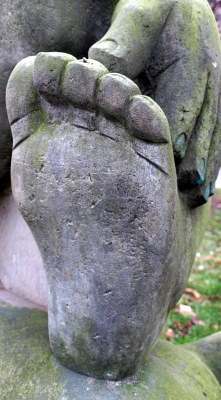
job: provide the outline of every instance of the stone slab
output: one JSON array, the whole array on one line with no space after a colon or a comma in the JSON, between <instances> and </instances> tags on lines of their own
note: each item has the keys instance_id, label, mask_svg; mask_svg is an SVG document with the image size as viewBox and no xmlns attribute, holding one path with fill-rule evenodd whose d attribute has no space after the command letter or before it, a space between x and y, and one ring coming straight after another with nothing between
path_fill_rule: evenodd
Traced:
<instances>
[{"instance_id":1,"label":"stone slab","mask_svg":"<svg viewBox=\"0 0 221 400\"><path fill-rule=\"evenodd\" d=\"M41 400L126 400L134 399L149 400L204 400L219 400L221 396L220 386L212 373L200 360L194 353L185 350L184 346L176 346L163 340L159 340L151 355L144 360L143 364L134 377L118 382L99 380L78 374L61 366L53 356L49 344L47 322L47 313L43 311L24 308L16 308L10 307L6 304L1 303L0 312L0 398L7 400L18 400L22 399Z\"/></svg>"}]
</instances>

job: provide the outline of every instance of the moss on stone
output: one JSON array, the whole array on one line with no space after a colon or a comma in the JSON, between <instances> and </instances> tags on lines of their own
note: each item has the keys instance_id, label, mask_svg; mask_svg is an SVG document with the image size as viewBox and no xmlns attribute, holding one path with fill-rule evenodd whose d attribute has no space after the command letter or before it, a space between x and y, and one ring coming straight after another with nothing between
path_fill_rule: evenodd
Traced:
<instances>
[{"instance_id":1,"label":"moss on stone","mask_svg":"<svg viewBox=\"0 0 221 400\"><path fill-rule=\"evenodd\" d=\"M221 351L221 332L218 332L214 334L202 339L195 342L189 343L182 346L187 350L194 352L209 368L214 374L218 380L221 385L221 355L220 357Z\"/></svg>"},{"instance_id":2,"label":"moss on stone","mask_svg":"<svg viewBox=\"0 0 221 400\"><path fill-rule=\"evenodd\" d=\"M220 386L209 368L192 352L186 350L184 346L176 346L160 339L150 357L146 359L137 374L131 378L118 382L112 382L94 379L75 373L61 366L55 359L52 354L49 343L47 324L47 315L44 311L12 308L1 306L0 311L0 398L6 400L22 399L39 400L80 400L84 399L91 400L113 400L117 399L128 400L136 398L142 400L150 399L155 400L201 400L219 400L221 396Z\"/></svg>"},{"instance_id":3,"label":"moss on stone","mask_svg":"<svg viewBox=\"0 0 221 400\"><path fill-rule=\"evenodd\" d=\"M59 395L63 392L61 382L59 382L57 371L53 364L53 359L48 339L47 320L47 315L44 311L20 309L1 308L0 313L0 323L1 327L0 334L0 367L1 371L0 386L0 398L9 400L18 399L57 399Z\"/></svg>"}]
</instances>

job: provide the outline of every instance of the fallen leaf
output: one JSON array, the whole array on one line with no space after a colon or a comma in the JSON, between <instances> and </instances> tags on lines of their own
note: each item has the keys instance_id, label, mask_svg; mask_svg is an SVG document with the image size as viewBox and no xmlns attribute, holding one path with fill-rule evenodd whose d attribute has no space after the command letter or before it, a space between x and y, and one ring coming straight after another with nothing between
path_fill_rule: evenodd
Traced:
<instances>
[{"instance_id":1,"label":"fallen leaf","mask_svg":"<svg viewBox=\"0 0 221 400\"><path fill-rule=\"evenodd\" d=\"M182 330L183 326L183 324L177 321L174 321L174 325L179 329Z\"/></svg>"},{"instance_id":2,"label":"fallen leaf","mask_svg":"<svg viewBox=\"0 0 221 400\"><path fill-rule=\"evenodd\" d=\"M168 328L165 333L167 341L168 340L170 340L174 338L176 334L175 333L171 328Z\"/></svg>"},{"instance_id":3,"label":"fallen leaf","mask_svg":"<svg viewBox=\"0 0 221 400\"><path fill-rule=\"evenodd\" d=\"M187 322L186 320L186 325L190 328L191 328L193 324L192 320L188 320Z\"/></svg>"},{"instance_id":4,"label":"fallen leaf","mask_svg":"<svg viewBox=\"0 0 221 400\"><path fill-rule=\"evenodd\" d=\"M177 306L174 311L181 314L182 315L186 316L190 315L191 316L195 316L195 314L190 306L181 304Z\"/></svg>"},{"instance_id":5,"label":"fallen leaf","mask_svg":"<svg viewBox=\"0 0 221 400\"><path fill-rule=\"evenodd\" d=\"M188 300L194 302L199 302L203 300L203 297L197 290L189 288L186 288L184 292L186 294L191 295L193 296L188 299Z\"/></svg>"},{"instance_id":6,"label":"fallen leaf","mask_svg":"<svg viewBox=\"0 0 221 400\"><path fill-rule=\"evenodd\" d=\"M199 325L203 326L206 324L201 320L195 315L196 316L192 316L191 320L194 325Z\"/></svg>"},{"instance_id":7,"label":"fallen leaf","mask_svg":"<svg viewBox=\"0 0 221 400\"><path fill-rule=\"evenodd\" d=\"M189 327L188 326L184 326L181 332L182 334L182 336L188 336L189 332Z\"/></svg>"},{"instance_id":8,"label":"fallen leaf","mask_svg":"<svg viewBox=\"0 0 221 400\"><path fill-rule=\"evenodd\" d=\"M221 299L221 297L219 296L211 296L208 298L214 301L220 301Z\"/></svg>"}]
</instances>

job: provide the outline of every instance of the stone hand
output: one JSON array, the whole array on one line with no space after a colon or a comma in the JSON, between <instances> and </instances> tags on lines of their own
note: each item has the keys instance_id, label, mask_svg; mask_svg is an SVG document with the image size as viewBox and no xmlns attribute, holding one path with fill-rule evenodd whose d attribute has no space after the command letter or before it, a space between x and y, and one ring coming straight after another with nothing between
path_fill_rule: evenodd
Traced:
<instances>
[{"instance_id":1,"label":"stone hand","mask_svg":"<svg viewBox=\"0 0 221 400\"><path fill-rule=\"evenodd\" d=\"M169 123L177 171L179 189L185 194L189 206L194 207L205 203L214 192L215 181L220 164L220 115L221 111L220 96L221 57L220 40L214 17L206 0L195 1L189 0L176 1L172 0L120 0L113 15L111 27L100 41L92 46L89 52L90 57L100 61L110 70L124 74L137 82L141 89L142 93L150 95L164 111Z\"/></svg>"},{"instance_id":2,"label":"stone hand","mask_svg":"<svg viewBox=\"0 0 221 400\"><path fill-rule=\"evenodd\" d=\"M202 226L203 206L191 211L177 194L177 183L173 152L168 123L164 113L154 101L140 93L139 88L129 79L119 74L111 73L100 63L92 60L77 61L72 56L61 53L40 53L35 57L26 58L17 65L9 80L7 90L7 109L13 135L12 178L13 193L19 209L32 231L43 257L49 288L49 330L51 346L57 358L66 366L82 373L105 379L118 379L133 374L145 354L151 350L165 322L168 310L176 304L184 289L200 238L198 228Z\"/></svg>"}]
</instances>

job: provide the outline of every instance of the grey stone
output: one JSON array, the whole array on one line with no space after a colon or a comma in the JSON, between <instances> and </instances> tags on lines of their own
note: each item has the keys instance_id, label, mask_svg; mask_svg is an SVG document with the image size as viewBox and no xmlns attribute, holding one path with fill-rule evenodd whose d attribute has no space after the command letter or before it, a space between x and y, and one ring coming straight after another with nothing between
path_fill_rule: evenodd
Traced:
<instances>
[{"instance_id":1,"label":"grey stone","mask_svg":"<svg viewBox=\"0 0 221 400\"><path fill-rule=\"evenodd\" d=\"M18 0L11 0L1 4L0 27L1 48L0 51L0 156L0 190L2 191L10 182L10 164L12 148L12 140L6 112L5 101L5 91L7 82L11 72L16 64L25 57L34 55L41 51L54 51L67 52L78 57L87 57L89 47L101 38L108 29L115 4L115 0L80 0L67 0L63 1L57 0L34 0L31 2L27 0L22 1Z\"/></svg>"},{"instance_id":2,"label":"grey stone","mask_svg":"<svg viewBox=\"0 0 221 400\"><path fill-rule=\"evenodd\" d=\"M129 106L130 97L141 94L139 88L129 79L124 76L117 74L106 74L101 81L98 92L97 101L100 108L104 110L105 113L110 115L116 118L124 118L127 113L127 109Z\"/></svg>"},{"instance_id":3,"label":"grey stone","mask_svg":"<svg viewBox=\"0 0 221 400\"><path fill-rule=\"evenodd\" d=\"M70 102L77 103L77 104L87 108L95 108L96 85L96 81L109 71L103 65L98 62L90 60L85 59L85 61L81 61L73 62L68 64L66 73L62 82L62 92L65 97Z\"/></svg>"},{"instance_id":4,"label":"grey stone","mask_svg":"<svg viewBox=\"0 0 221 400\"><path fill-rule=\"evenodd\" d=\"M11 138L5 108L5 87L11 71L18 61L25 57L34 55L40 51L58 51L67 52L77 57L87 57L88 51L91 58L101 62L112 72L123 74L135 80L142 93L153 98L162 109L168 119L177 169L179 190L185 191L189 206L196 207L205 203L214 192L214 184L220 164L219 150L220 146L220 77L221 73L220 40L214 17L206 0L126 0L97 0L69 0L65 1L51 0L44 1L40 0L24 0L21 7L20 0L10 0L2 6L0 20L1 41L0 60L0 133L1 137L0 164L0 185L3 190L9 181L9 175L11 151ZM32 115L38 125L40 115ZM49 98L49 86L47 93Z\"/></svg>"},{"instance_id":5,"label":"grey stone","mask_svg":"<svg viewBox=\"0 0 221 400\"><path fill-rule=\"evenodd\" d=\"M33 79L35 86L38 90L43 96L46 86L47 96L51 95L55 97L59 96L60 92L61 81L60 78L68 63L72 61L77 60L72 56L64 53L60 53L54 52L56 53L51 53L51 58L49 66L48 64L49 60L45 53L40 53L36 62L36 67L33 73ZM50 68L50 77L49 79L47 72Z\"/></svg>"},{"instance_id":6,"label":"grey stone","mask_svg":"<svg viewBox=\"0 0 221 400\"><path fill-rule=\"evenodd\" d=\"M101 105L114 103L115 95L113 90L108 91L109 79L117 81L110 87L118 87L119 75L107 73L98 78L99 74L92 73L97 95L94 99L94 105L89 111L81 106L87 102L83 79L78 92L79 105L74 97L70 103L63 103L62 87L55 105L51 103L51 87L47 98L47 84L50 80L50 53L44 55L49 58L42 75L38 69L41 54L32 59L32 67L25 60L20 62L13 72L8 82L7 97L13 122L14 87L25 101L30 98L28 93L33 93L42 116L42 122L31 136L26 128L28 123L32 125L32 112L11 124L15 144L12 161L12 182L13 192L17 205L33 234L43 257L49 289L49 333L52 350L62 364L78 372L95 377L115 380L134 374L143 359L152 349L161 331L169 311L176 303L185 287L198 245L201 239L206 222L207 206L190 209L185 195L178 193L173 150L166 118L155 102L140 96L141 111L133 115L132 130L127 106L120 108L120 118ZM148 115L151 103L150 130L167 132L167 138L160 142L157 134L154 144L144 135L140 140L133 133L141 129L140 118L146 109ZM123 104L130 106L136 98L133 83L122 76L120 83L123 88ZM78 68L71 68L67 66L59 80L67 82L66 72L70 81L79 80L82 74L77 75ZM41 82L45 79L43 96L37 91L38 83L33 81L31 73L26 74L26 68L32 68ZM26 135L18 142L23 123ZM27 83L22 86L22 76L19 71L23 71ZM92 98L89 90L88 96L90 103ZM52 57L54 63L55 56L53 52Z\"/></svg>"},{"instance_id":7,"label":"grey stone","mask_svg":"<svg viewBox=\"0 0 221 400\"><path fill-rule=\"evenodd\" d=\"M29 228L19 212L13 198L12 194L0 197L0 277L3 287L25 299L28 299L37 304L47 307L47 285L45 273L43 266L42 259L34 239Z\"/></svg>"},{"instance_id":8,"label":"grey stone","mask_svg":"<svg viewBox=\"0 0 221 400\"><path fill-rule=\"evenodd\" d=\"M134 135L141 139L151 142L156 143L164 143L169 142L170 131L169 126L167 119L159 106L157 109L157 104L153 100L146 96L134 96L129 108L129 114L128 116L129 126L133 131Z\"/></svg>"},{"instance_id":9,"label":"grey stone","mask_svg":"<svg viewBox=\"0 0 221 400\"><path fill-rule=\"evenodd\" d=\"M89 51L89 56L100 61L112 72L121 73L136 81L142 93L151 97L162 109L168 119L177 169L177 174L179 189L187 194L188 203L192 208L205 203L214 192L214 184L220 165L220 107L221 47L219 35L215 20L207 1L201 0L197 1L187 0L176 1L164 0L123 0L118 3L113 15L111 27L100 41L92 46Z\"/></svg>"},{"instance_id":10,"label":"grey stone","mask_svg":"<svg viewBox=\"0 0 221 400\"><path fill-rule=\"evenodd\" d=\"M159 340L149 357L144 358L143 365L133 377L116 382L104 381L83 376L61 366L54 358L49 345L46 313L38 310L31 310L8 307L1 302L0 313L0 322L1 326L0 335L0 399L15 400L15 399L48 400L132 400L136 399L141 400L206 400L221 400L221 390L218 381L206 365L200 359L198 353L188 350L183 346L177 346L163 340ZM213 342L213 335L207 339ZM215 353L214 358L218 359Z\"/></svg>"},{"instance_id":11,"label":"grey stone","mask_svg":"<svg viewBox=\"0 0 221 400\"><path fill-rule=\"evenodd\" d=\"M189 343L184 346L185 348L186 349L190 351L194 351L198 356L208 367L214 374L221 385L221 356L220 358L221 350L221 332L217 332L217 333L210 336L204 338L195 342Z\"/></svg>"}]
</instances>

